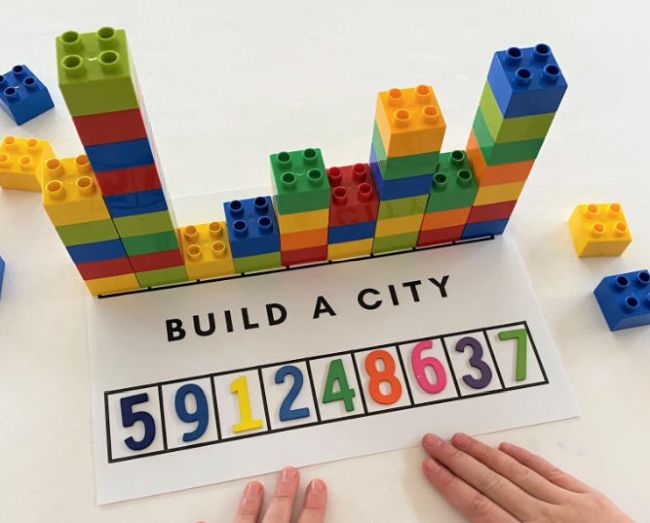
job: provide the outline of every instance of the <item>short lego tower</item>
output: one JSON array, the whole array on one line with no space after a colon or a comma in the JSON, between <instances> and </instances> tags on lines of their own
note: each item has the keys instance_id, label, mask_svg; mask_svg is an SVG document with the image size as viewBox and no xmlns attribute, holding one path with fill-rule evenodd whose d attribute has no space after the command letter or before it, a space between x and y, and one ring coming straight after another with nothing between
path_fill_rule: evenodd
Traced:
<instances>
[{"instance_id":1,"label":"short lego tower","mask_svg":"<svg viewBox=\"0 0 650 523\"><path fill-rule=\"evenodd\" d=\"M17 125L21 125L54 107L51 97L47 88L33 73L26 65L15 65L12 70L0 76L0 107L12 117Z\"/></svg>"},{"instance_id":2,"label":"short lego tower","mask_svg":"<svg viewBox=\"0 0 650 523\"><path fill-rule=\"evenodd\" d=\"M2 138L0 145L0 186L4 189L9 189L36 192L41 192L41 163L55 156L54 152L49 142L35 138L22 138L9 135Z\"/></svg>"},{"instance_id":3,"label":"short lego tower","mask_svg":"<svg viewBox=\"0 0 650 523\"><path fill-rule=\"evenodd\" d=\"M578 205L569 219L569 227L577 255L581 257L604 256L620 256L632 241L631 234L620 203L598 204L591 203Z\"/></svg>"},{"instance_id":4,"label":"short lego tower","mask_svg":"<svg viewBox=\"0 0 650 523\"><path fill-rule=\"evenodd\" d=\"M594 294L611 331L646 325L650 325L650 273L647 269L633 272L625 273L605 277L595 289Z\"/></svg>"},{"instance_id":5,"label":"short lego tower","mask_svg":"<svg viewBox=\"0 0 650 523\"><path fill-rule=\"evenodd\" d=\"M233 274L235 271L227 227L225 221L215 221L210 223L180 227L179 233L185 264L189 279L198 280Z\"/></svg>"}]
</instances>

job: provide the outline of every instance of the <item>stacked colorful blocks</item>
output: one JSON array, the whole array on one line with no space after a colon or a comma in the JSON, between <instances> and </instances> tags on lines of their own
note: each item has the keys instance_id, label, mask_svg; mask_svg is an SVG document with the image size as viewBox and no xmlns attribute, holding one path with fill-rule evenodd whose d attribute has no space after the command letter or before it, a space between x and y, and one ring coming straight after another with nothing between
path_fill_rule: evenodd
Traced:
<instances>
[{"instance_id":1,"label":"stacked colorful blocks","mask_svg":"<svg viewBox=\"0 0 650 523\"><path fill-rule=\"evenodd\" d=\"M402 89L393 88L378 94L370 158L371 171L380 202L372 252L377 253L414 247L417 241L421 224L446 128L444 119L432 88L426 85L420 85L414 88Z\"/></svg>"},{"instance_id":2,"label":"stacked colorful blocks","mask_svg":"<svg viewBox=\"0 0 650 523\"><path fill-rule=\"evenodd\" d=\"M545 43L529 48L512 47L504 51L497 51L493 58L467 145L467 152L479 185L476 198L463 234L463 238L501 234L505 228L566 90L567 84L549 47Z\"/></svg>"},{"instance_id":3,"label":"stacked colorful blocks","mask_svg":"<svg viewBox=\"0 0 650 523\"><path fill-rule=\"evenodd\" d=\"M13 136L5 136L0 144L0 186L4 189L10 189L37 192L41 192L42 185L41 178L41 162L54 157L54 152L48 141L31 138L21 138Z\"/></svg>"},{"instance_id":4,"label":"stacked colorful blocks","mask_svg":"<svg viewBox=\"0 0 650 523\"><path fill-rule=\"evenodd\" d=\"M26 65L15 65L10 72L0 75L0 107L12 117L18 126L30 120L54 107L51 97L47 88L32 72Z\"/></svg>"},{"instance_id":5,"label":"stacked colorful blocks","mask_svg":"<svg viewBox=\"0 0 650 523\"><path fill-rule=\"evenodd\" d=\"M293 265L327 260L328 251L328 236L330 193L330 188L320 148L308 148L303 150L288 152L284 151L270 156L272 176L273 196L280 233L281 261L282 265Z\"/></svg>"},{"instance_id":6,"label":"stacked colorful blocks","mask_svg":"<svg viewBox=\"0 0 650 523\"><path fill-rule=\"evenodd\" d=\"M155 150L138 90L124 31L105 27L93 33L66 32L56 39L59 85L99 184L107 207L141 287L145 287L188 280L172 215L168 207L161 171L155 157Z\"/></svg>"},{"instance_id":7,"label":"stacked colorful blocks","mask_svg":"<svg viewBox=\"0 0 650 523\"><path fill-rule=\"evenodd\" d=\"M185 264L189 279L197 280L233 274L235 271L227 228L225 221L216 221L210 223L180 227L179 232Z\"/></svg>"}]
</instances>

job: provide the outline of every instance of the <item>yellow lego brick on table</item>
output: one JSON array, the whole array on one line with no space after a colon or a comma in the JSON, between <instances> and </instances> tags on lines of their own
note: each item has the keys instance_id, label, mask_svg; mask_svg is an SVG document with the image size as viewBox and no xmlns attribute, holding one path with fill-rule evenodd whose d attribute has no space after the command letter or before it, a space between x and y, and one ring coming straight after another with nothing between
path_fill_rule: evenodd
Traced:
<instances>
[{"instance_id":1,"label":"yellow lego brick on table","mask_svg":"<svg viewBox=\"0 0 650 523\"><path fill-rule=\"evenodd\" d=\"M617 203L606 203L602 204L582 204L577 206L569 219L569 227L578 257L603 256L620 256L625 250L632 240L630 231L621 206Z\"/></svg>"},{"instance_id":2,"label":"yellow lego brick on table","mask_svg":"<svg viewBox=\"0 0 650 523\"><path fill-rule=\"evenodd\" d=\"M525 180L520 182L516 182L501 184L479 186L473 205L476 206L517 200L522 191L525 184Z\"/></svg>"},{"instance_id":3,"label":"yellow lego brick on table","mask_svg":"<svg viewBox=\"0 0 650 523\"><path fill-rule=\"evenodd\" d=\"M0 186L6 189L10 189L37 192L41 192L41 162L55 156L52 148L48 141L32 138L23 138L12 136L5 136L0 144Z\"/></svg>"},{"instance_id":4,"label":"yellow lego brick on table","mask_svg":"<svg viewBox=\"0 0 650 523\"><path fill-rule=\"evenodd\" d=\"M74 158L52 158L42 163L43 205L53 225L58 226L76 224L100 220L111 219L90 164L86 155L81 155Z\"/></svg>"},{"instance_id":5,"label":"yellow lego brick on table","mask_svg":"<svg viewBox=\"0 0 650 523\"><path fill-rule=\"evenodd\" d=\"M189 225L178 229L181 243L181 247L189 280L205 279L218 276L234 274L235 270L225 221L195 225Z\"/></svg>"},{"instance_id":6,"label":"yellow lego brick on table","mask_svg":"<svg viewBox=\"0 0 650 523\"><path fill-rule=\"evenodd\" d=\"M315 229L322 229L328 227L329 215L329 208L322 209L295 213L283 214L277 214L278 227L281 234L285 234Z\"/></svg>"},{"instance_id":7,"label":"yellow lego brick on table","mask_svg":"<svg viewBox=\"0 0 650 523\"><path fill-rule=\"evenodd\" d=\"M372 237L367 239L358 240L336 243L332 244L328 244L328 259L332 260L370 255L372 248L373 241Z\"/></svg>"},{"instance_id":8,"label":"yellow lego brick on table","mask_svg":"<svg viewBox=\"0 0 650 523\"><path fill-rule=\"evenodd\" d=\"M440 151L446 128L446 124L432 87L427 85L420 85L414 88L394 88L379 93L377 101L375 120L387 158L398 157Z\"/></svg>"},{"instance_id":9,"label":"yellow lego brick on table","mask_svg":"<svg viewBox=\"0 0 650 523\"><path fill-rule=\"evenodd\" d=\"M379 220L377 222L375 232L375 237L382 237L389 236L417 231L419 230L423 219L423 214L417 214Z\"/></svg>"},{"instance_id":10,"label":"yellow lego brick on table","mask_svg":"<svg viewBox=\"0 0 650 523\"><path fill-rule=\"evenodd\" d=\"M131 273L108 277L89 280L85 280L84 282L91 293L95 296L102 294L107 294L121 292L138 289L139 285L135 275L136 274Z\"/></svg>"}]
</instances>

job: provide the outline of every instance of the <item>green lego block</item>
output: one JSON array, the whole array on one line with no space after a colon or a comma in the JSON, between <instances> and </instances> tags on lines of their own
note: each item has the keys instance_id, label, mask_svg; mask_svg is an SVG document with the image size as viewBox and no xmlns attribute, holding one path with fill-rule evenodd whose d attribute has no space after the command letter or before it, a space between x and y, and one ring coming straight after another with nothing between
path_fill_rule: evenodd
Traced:
<instances>
[{"instance_id":1,"label":"green lego block","mask_svg":"<svg viewBox=\"0 0 650 523\"><path fill-rule=\"evenodd\" d=\"M235 271L237 273L245 273L281 267L282 266L281 259L281 252L272 252L259 255L235 258L233 260Z\"/></svg>"},{"instance_id":2,"label":"green lego block","mask_svg":"<svg viewBox=\"0 0 650 523\"><path fill-rule=\"evenodd\" d=\"M57 233L65 246L70 246L111 240L119 238L118 234L111 219L104 219L90 222L59 226L56 227Z\"/></svg>"},{"instance_id":3,"label":"green lego block","mask_svg":"<svg viewBox=\"0 0 650 523\"><path fill-rule=\"evenodd\" d=\"M378 220L412 215L415 214L422 214L426 208L429 195L424 195L380 201L378 215Z\"/></svg>"},{"instance_id":4,"label":"green lego block","mask_svg":"<svg viewBox=\"0 0 650 523\"><path fill-rule=\"evenodd\" d=\"M272 172L272 180L274 192L274 203L278 214L287 214L329 208L330 194L330 187L320 149L314 148L309 148L304 150L289 152L284 151L270 156Z\"/></svg>"},{"instance_id":5,"label":"green lego block","mask_svg":"<svg viewBox=\"0 0 650 523\"><path fill-rule=\"evenodd\" d=\"M377 162L381 170L382 177L387 180L405 178L427 174L431 174L434 170L439 157L439 151L391 158L386 156L385 149L375 122L373 129L372 145Z\"/></svg>"},{"instance_id":6,"label":"green lego block","mask_svg":"<svg viewBox=\"0 0 650 523\"><path fill-rule=\"evenodd\" d=\"M148 234L152 234L169 231L174 229L169 210L115 218L114 217L113 221L121 238Z\"/></svg>"},{"instance_id":7,"label":"green lego block","mask_svg":"<svg viewBox=\"0 0 650 523\"><path fill-rule=\"evenodd\" d=\"M474 134L483 154L486 164L493 165L523 161L534 160L537 156L544 142L544 138L540 138L518 141L514 141L499 143L494 142L485 122L480 106L477 111L473 125Z\"/></svg>"},{"instance_id":8,"label":"green lego block","mask_svg":"<svg viewBox=\"0 0 650 523\"><path fill-rule=\"evenodd\" d=\"M436 173L433 178L433 182L425 212L429 212L469 207L473 205L478 189L478 185L473 173L468 159L464 151L457 150L441 154Z\"/></svg>"},{"instance_id":9,"label":"green lego block","mask_svg":"<svg viewBox=\"0 0 650 523\"><path fill-rule=\"evenodd\" d=\"M415 231L411 232L381 237L375 237L373 240L372 253L374 254L392 251L408 249L412 248L416 245L419 233L419 231Z\"/></svg>"},{"instance_id":10,"label":"green lego block","mask_svg":"<svg viewBox=\"0 0 650 523\"><path fill-rule=\"evenodd\" d=\"M102 27L97 32L80 34L74 31L67 31L56 38L56 49L59 86L72 117L132 109L139 107L124 30Z\"/></svg>"},{"instance_id":11,"label":"green lego block","mask_svg":"<svg viewBox=\"0 0 650 523\"><path fill-rule=\"evenodd\" d=\"M184 265L183 266L179 266L140 272L136 272L136 277L141 288L144 288L187 281L188 277Z\"/></svg>"},{"instance_id":12,"label":"green lego block","mask_svg":"<svg viewBox=\"0 0 650 523\"><path fill-rule=\"evenodd\" d=\"M546 113L520 117L504 118L498 106L489 83L486 82L482 94L479 105L491 136L495 143L501 143L513 141L518 141L545 137L554 119L555 113Z\"/></svg>"},{"instance_id":13,"label":"green lego block","mask_svg":"<svg viewBox=\"0 0 650 523\"><path fill-rule=\"evenodd\" d=\"M164 232L137 236L125 237L121 238L123 244L127 255L131 256L175 249L179 249L180 247L175 231L171 230Z\"/></svg>"}]
</instances>

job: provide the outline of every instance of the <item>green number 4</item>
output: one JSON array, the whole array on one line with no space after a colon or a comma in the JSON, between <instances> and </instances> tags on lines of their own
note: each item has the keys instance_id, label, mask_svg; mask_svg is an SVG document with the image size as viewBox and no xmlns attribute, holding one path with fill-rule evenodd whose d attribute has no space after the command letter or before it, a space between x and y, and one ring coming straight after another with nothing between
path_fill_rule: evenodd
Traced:
<instances>
[{"instance_id":1,"label":"green number 4","mask_svg":"<svg viewBox=\"0 0 650 523\"><path fill-rule=\"evenodd\" d=\"M354 411L354 404L355 390L349 387L348 381L342 359L335 359L330 362L326 379L322 401L324 403L328 403L336 401L343 401L347 412ZM336 392L334 388L338 383L338 389Z\"/></svg>"},{"instance_id":2,"label":"green number 4","mask_svg":"<svg viewBox=\"0 0 650 523\"><path fill-rule=\"evenodd\" d=\"M522 381L526 379L527 373L527 345L528 338L526 329L521 329L503 331L498 334L499 339L503 341L510 340L516 340L517 345L516 354L516 381Z\"/></svg>"}]
</instances>

